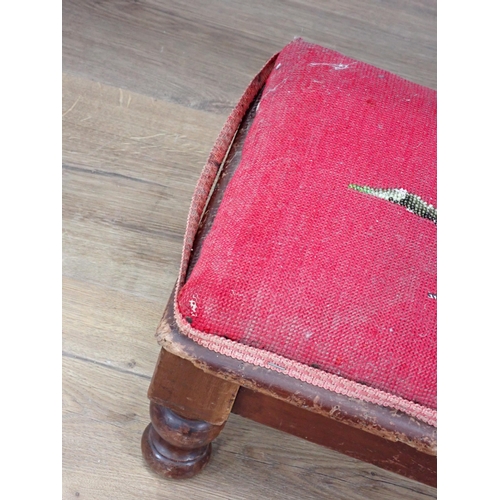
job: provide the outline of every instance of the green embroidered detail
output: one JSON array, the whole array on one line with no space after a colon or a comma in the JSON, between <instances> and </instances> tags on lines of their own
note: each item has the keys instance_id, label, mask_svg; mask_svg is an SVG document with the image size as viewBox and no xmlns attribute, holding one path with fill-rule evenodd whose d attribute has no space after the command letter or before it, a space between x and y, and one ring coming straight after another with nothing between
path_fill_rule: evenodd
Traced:
<instances>
[{"instance_id":1,"label":"green embroidered detail","mask_svg":"<svg viewBox=\"0 0 500 500\"><path fill-rule=\"evenodd\" d=\"M410 193L406 190L402 188L374 188L367 186L362 186L354 184L349 184L349 188L360 192L374 196L405 207L408 211L431 221L437 225L437 209L430 204L426 203L422 198L414 194Z\"/></svg>"}]
</instances>

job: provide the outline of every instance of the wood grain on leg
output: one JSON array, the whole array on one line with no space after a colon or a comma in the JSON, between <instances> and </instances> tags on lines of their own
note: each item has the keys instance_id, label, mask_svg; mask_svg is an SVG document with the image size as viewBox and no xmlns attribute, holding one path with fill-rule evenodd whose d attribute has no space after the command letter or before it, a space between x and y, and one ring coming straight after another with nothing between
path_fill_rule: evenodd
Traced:
<instances>
[{"instance_id":1,"label":"wood grain on leg","mask_svg":"<svg viewBox=\"0 0 500 500\"><path fill-rule=\"evenodd\" d=\"M152 423L147 426L142 437L142 453L149 466L157 473L168 478L190 478L202 470L209 460L211 452L211 442L221 431L225 424L215 426L204 421L184 419L171 410L151 401L150 408L150 414Z\"/></svg>"},{"instance_id":2,"label":"wood grain on leg","mask_svg":"<svg viewBox=\"0 0 500 500\"><path fill-rule=\"evenodd\" d=\"M149 400L174 410L176 414L191 420L202 420L217 426L225 423L229 415L239 388L238 384L223 379L206 372L195 366L190 361L181 358L165 350L161 349L148 393Z\"/></svg>"},{"instance_id":3,"label":"wood grain on leg","mask_svg":"<svg viewBox=\"0 0 500 500\"><path fill-rule=\"evenodd\" d=\"M211 443L222 430L231 411L239 386L235 384L206 373L189 362L161 349L152 381L148 393L150 400L150 414L151 422L143 432L141 445L144 458L150 467L159 474L168 478L190 478L202 470L209 460L211 452Z\"/></svg>"}]
</instances>

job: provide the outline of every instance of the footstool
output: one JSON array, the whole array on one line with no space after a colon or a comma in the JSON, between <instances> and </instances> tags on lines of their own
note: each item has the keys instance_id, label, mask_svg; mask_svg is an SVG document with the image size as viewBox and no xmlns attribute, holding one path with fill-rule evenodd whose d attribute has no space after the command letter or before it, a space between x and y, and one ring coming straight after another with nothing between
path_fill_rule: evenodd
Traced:
<instances>
[{"instance_id":1,"label":"footstool","mask_svg":"<svg viewBox=\"0 0 500 500\"><path fill-rule=\"evenodd\" d=\"M156 333L162 347L149 390L151 423L142 436L142 451L148 465L167 478L189 478L201 470L210 458L211 442L220 433L231 412L306 439L435 487L436 483L436 304L436 92L331 50L296 38L262 68L230 115L208 159L195 190L189 214L178 280Z\"/></svg>"}]
</instances>

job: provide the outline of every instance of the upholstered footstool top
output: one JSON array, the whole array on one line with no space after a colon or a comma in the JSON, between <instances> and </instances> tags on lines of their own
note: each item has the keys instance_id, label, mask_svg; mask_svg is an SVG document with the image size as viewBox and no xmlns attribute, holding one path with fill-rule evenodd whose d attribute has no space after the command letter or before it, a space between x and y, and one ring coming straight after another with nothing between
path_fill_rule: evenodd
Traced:
<instances>
[{"instance_id":1,"label":"upholstered footstool top","mask_svg":"<svg viewBox=\"0 0 500 500\"><path fill-rule=\"evenodd\" d=\"M270 61L249 88L228 121L200 179L191 210L174 310L180 331L202 345L221 354L273 370L326 389L406 413L432 425L436 425L436 228L436 92L342 54L296 39ZM227 187L210 231L205 239L198 259L186 281L188 262L196 230L217 173L239 122L258 91L262 90L256 114L245 141L239 164Z\"/></svg>"}]
</instances>

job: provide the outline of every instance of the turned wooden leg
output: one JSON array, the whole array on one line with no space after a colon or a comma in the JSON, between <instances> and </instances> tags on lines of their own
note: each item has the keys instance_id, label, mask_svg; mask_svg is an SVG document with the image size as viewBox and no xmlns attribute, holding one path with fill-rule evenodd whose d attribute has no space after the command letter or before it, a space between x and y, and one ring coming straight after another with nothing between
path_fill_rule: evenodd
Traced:
<instances>
[{"instance_id":1,"label":"turned wooden leg","mask_svg":"<svg viewBox=\"0 0 500 500\"><path fill-rule=\"evenodd\" d=\"M211 452L211 442L221 431L225 424L216 426L204 421L184 419L171 410L155 403L151 402L150 407L151 422L144 431L142 439L142 453L149 466L160 475L170 478L189 478L200 472L209 460Z\"/></svg>"},{"instance_id":2,"label":"turned wooden leg","mask_svg":"<svg viewBox=\"0 0 500 500\"><path fill-rule=\"evenodd\" d=\"M149 390L151 422L144 431L141 444L143 456L148 465L157 473L168 478L189 478L200 472L207 463L211 453L211 442L222 430L230 412L239 387L235 384L206 373L194 366L191 362L173 355L162 348Z\"/></svg>"}]
</instances>

